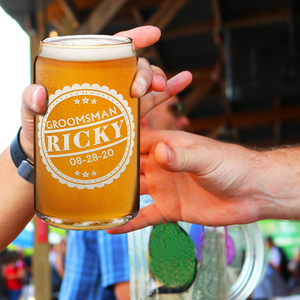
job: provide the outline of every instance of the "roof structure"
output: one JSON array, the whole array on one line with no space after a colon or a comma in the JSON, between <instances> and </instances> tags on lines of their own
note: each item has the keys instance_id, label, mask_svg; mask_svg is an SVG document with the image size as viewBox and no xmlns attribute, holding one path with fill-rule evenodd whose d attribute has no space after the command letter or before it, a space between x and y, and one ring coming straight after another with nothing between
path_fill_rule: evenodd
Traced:
<instances>
[{"instance_id":1,"label":"roof structure","mask_svg":"<svg viewBox=\"0 0 300 300\"><path fill-rule=\"evenodd\" d=\"M161 67L169 77L183 70L190 70L193 74L193 82L180 96L185 105L191 121L188 131L227 141L241 143L249 146L264 147L298 143L300 139L300 95L299 22L299 0L255 0L249 1L231 0L50 0L0 0L0 4L6 12L16 19L23 28L33 39L46 37L51 30L56 30L60 35L71 34L111 34L141 25L150 24L160 27L163 35L157 44L138 54L147 58L152 63Z\"/></svg>"}]
</instances>

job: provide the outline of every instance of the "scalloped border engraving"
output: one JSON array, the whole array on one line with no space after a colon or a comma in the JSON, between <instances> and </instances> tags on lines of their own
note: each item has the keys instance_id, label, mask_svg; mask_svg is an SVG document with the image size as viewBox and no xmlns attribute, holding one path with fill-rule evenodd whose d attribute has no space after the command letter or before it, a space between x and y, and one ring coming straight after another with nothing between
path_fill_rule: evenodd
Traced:
<instances>
[{"instance_id":1,"label":"scalloped border engraving","mask_svg":"<svg viewBox=\"0 0 300 300\"><path fill-rule=\"evenodd\" d=\"M81 85L75 84L71 87L67 86L62 89L57 90L54 94L50 95L47 111L44 115L39 116L38 129L38 143L42 160L47 170L51 174L53 178L58 180L62 184L66 184L69 188L88 189L101 188L107 184L111 184L114 180L118 179L125 170L130 161L133 152L135 133L135 125L133 121L134 119L127 101L123 99L122 95L117 93L114 89L110 90L106 85L101 87L97 84L92 85L85 83ZM119 108L125 121L127 130L126 147L122 158L118 165L107 175L90 180L77 179L69 176L58 170L51 160L51 155L49 155L46 148L45 135L45 130L47 119L54 107L63 101L75 96L75 95L97 96L109 101Z\"/></svg>"}]
</instances>

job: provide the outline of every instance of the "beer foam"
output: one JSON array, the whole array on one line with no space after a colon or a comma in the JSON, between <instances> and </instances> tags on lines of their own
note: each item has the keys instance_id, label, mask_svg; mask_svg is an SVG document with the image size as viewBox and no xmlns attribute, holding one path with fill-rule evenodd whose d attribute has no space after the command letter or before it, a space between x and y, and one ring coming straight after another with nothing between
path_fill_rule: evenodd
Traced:
<instances>
[{"instance_id":1,"label":"beer foam","mask_svg":"<svg viewBox=\"0 0 300 300\"><path fill-rule=\"evenodd\" d=\"M44 39L41 43L40 50L38 55L43 57L60 60L69 61L94 61L109 60L125 58L136 56L132 40L130 38L117 36L97 35L75 35L73 36L64 36Z\"/></svg>"}]
</instances>

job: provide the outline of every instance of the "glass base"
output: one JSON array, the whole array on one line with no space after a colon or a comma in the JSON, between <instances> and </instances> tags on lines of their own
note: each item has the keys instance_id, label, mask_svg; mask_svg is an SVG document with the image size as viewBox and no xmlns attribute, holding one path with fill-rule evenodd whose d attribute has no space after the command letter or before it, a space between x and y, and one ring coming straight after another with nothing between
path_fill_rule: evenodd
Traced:
<instances>
[{"instance_id":1,"label":"glass base","mask_svg":"<svg viewBox=\"0 0 300 300\"><path fill-rule=\"evenodd\" d=\"M65 229L76 230L101 230L110 229L120 227L126 224L132 220L137 216L138 212L138 211L132 214L127 215L123 217L118 218L95 221L88 222L56 218L45 215L35 211L36 215L43 221L49 225L59 228Z\"/></svg>"}]
</instances>

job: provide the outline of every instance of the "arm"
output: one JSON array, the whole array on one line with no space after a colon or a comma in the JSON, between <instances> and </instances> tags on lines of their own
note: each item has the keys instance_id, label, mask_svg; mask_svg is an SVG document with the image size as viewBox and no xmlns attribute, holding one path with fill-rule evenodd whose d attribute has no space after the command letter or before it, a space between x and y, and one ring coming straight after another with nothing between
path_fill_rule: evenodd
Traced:
<instances>
[{"instance_id":1,"label":"arm","mask_svg":"<svg viewBox=\"0 0 300 300\"><path fill-rule=\"evenodd\" d=\"M15 165L13 163L10 156L10 149L9 147L0 155L0 169L1 195L0 197L1 205L0 232L1 230L0 248L2 251L11 241L17 237L17 236L31 219L34 215L33 198L33 185L24 180L17 174Z\"/></svg>"},{"instance_id":2,"label":"arm","mask_svg":"<svg viewBox=\"0 0 300 300\"><path fill-rule=\"evenodd\" d=\"M17 276L17 280L18 279L22 280L25 276L25 270L23 266L22 268L18 268Z\"/></svg>"},{"instance_id":3,"label":"arm","mask_svg":"<svg viewBox=\"0 0 300 300\"><path fill-rule=\"evenodd\" d=\"M118 300L130 300L130 286L129 282L123 282L119 283L116 283L114 286L115 295Z\"/></svg>"},{"instance_id":4,"label":"arm","mask_svg":"<svg viewBox=\"0 0 300 300\"><path fill-rule=\"evenodd\" d=\"M17 273L11 274L13 273L6 274L8 273L4 272L4 275L3 275L5 279L19 279L19 280L23 279L25 275L25 271L23 267L22 268L18 268L17 271Z\"/></svg>"},{"instance_id":5,"label":"arm","mask_svg":"<svg viewBox=\"0 0 300 300\"><path fill-rule=\"evenodd\" d=\"M149 131L142 132L141 145L141 194L150 194L156 203L141 210L139 214L132 222L121 228L107 231L111 233L122 233L166 221L174 221L178 220L210 226L221 226L235 224L245 224L264 219L277 219L300 220L300 148L289 148L266 151L255 151L236 145L220 142L197 135L183 132Z\"/></svg>"},{"instance_id":6,"label":"arm","mask_svg":"<svg viewBox=\"0 0 300 300\"><path fill-rule=\"evenodd\" d=\"M62 252L58 251L57 250L57 255L55 260L55 264L56 270L60 278L63 278L64 274L64 256Z\"/></svg>"}]
</instances>

